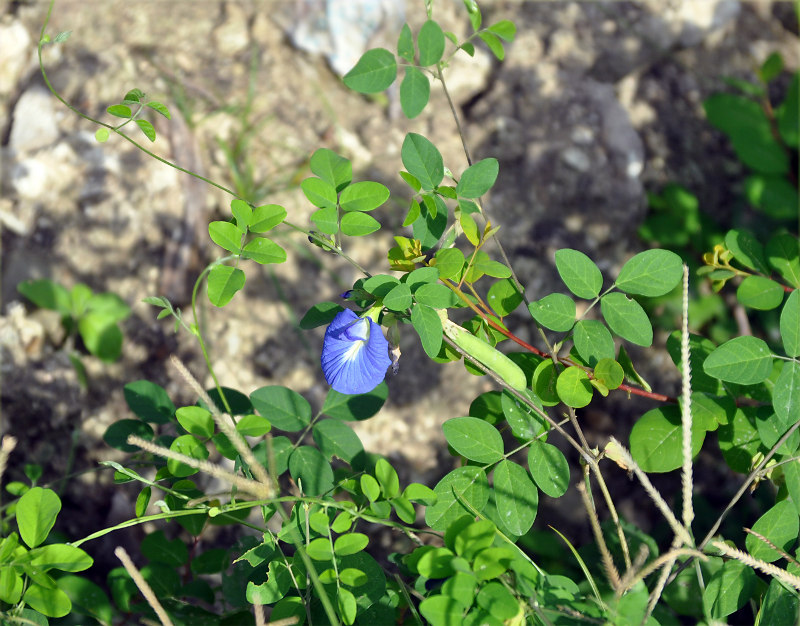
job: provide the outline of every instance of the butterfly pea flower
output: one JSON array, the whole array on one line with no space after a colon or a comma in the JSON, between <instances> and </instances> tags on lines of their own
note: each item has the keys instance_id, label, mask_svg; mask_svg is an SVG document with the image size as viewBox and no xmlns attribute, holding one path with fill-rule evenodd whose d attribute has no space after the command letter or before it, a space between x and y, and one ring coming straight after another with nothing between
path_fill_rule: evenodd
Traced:
<instances>
[{"instance_id":1,"label":"butterfly pea flower","mask_svg":"<svg viewBox=\"0 0 800 626\"><path fill-rule=\"evenodd\" d=\"M370 316L358 317L352 310L346 309L338 313L326 330L321 357L321 365L326 379L333 389L344 394L362 394L373 390L384 378L391 361L388 352L388 341L384 336L380 326Z\"/></svg>"}]
</instances>

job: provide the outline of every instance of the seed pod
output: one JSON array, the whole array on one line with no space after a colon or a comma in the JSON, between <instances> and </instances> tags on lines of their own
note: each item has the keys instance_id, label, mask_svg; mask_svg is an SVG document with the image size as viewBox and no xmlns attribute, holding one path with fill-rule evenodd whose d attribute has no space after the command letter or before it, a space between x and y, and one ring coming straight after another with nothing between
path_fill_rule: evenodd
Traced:
<instances>
[{"instance_id":1,"label":"seed pod","mask_svg":"<svg viewBox=\"0 0 800 626\"><path fill-rule=\"evenodd\" d=\"M473 335L458 325L449 320L444 310L436 310L440 317L445 335L458 347L462 349L466 354L497 375L510 386L519 391L524 391L527 387L527 377L520 367L504 354L483 340Z\"/></svg>"}]
</instances>

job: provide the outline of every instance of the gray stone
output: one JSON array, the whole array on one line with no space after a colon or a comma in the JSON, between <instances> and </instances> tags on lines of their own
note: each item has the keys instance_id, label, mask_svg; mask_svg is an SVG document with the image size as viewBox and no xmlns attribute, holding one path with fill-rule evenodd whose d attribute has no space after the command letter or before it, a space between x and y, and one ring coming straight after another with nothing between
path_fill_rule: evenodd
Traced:
<instances>
[{"instance_id":1,"label":"gray stone","mask_svg":"<svg viewBox=\"0 0 800 626\"><path fill-rule=\"evenodd\" d=\"M31 38L24 26L16 20L6 24L0 23L0 96L5 96L11 93L20 79L30 59L31 47Z\"/></svg>"},{"instance_id":2,"label":"gray stone","mask_svg":"<svg viewBox=\"0 0 800 626\"><path fill-rule=\"evenodd\" d=\"M59 131L55 117L53 104L54 100L51 94L44 87L34 86L23 92L14 108L9 144L9 148L12 152L18 154L33 151L51 145L58 139Z\"/></svg>"}]
</instances>

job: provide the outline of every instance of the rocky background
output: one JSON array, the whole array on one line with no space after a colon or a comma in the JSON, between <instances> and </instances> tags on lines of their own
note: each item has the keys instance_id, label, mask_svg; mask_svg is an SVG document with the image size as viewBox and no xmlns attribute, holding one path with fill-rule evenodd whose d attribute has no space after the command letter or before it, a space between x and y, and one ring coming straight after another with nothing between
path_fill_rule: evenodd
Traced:
<instances>
[{"instance_id":1,"label":"rocky background","mask_svg":"<svg viewBox=\"0 0 800 626\"><path fill-rule=\"evenodd\" d=\"M1 316L2 430L21 439L7 472L18 479L24 463L41 463L45 481L56 481L67 472L81 472L65 493L65 531L75 537L133 515L127 491L109 488L109 472L91 471L99 460L123 458L101 441L108 424L130 415L123 399L122 385L144 377L165 386L178 406L195 400L167 359L176 354L203 380L205 364L195 342L140 301L148 295L165 295L184 308L195 276L219 252L207 237L207 222L228 215L229 197L153 160L117 137L98 145L93 126L64 107L47 90L37 67L36 44L48 7L45 2L0 0L0 224L2 228ZM502 64L480 48L473 60L460 54L445 74L475 159L494 155L500 162L500 178L487 203L501 238L533 300L561 287L552 263L554 250L568 246L588 253L609 277L642 246L635 231L647 213L646 193L674 180L698 195L702 208L724 222L730 215L743 173L724 138L705 121L701 100L724 87L723 76L753 79L755 69L771 52L779 50L789 71L798 69L797 21L790 3L725 0L645 0L641 2L539 2L483 0L484 23L512 18L519 32ZM148 149L230 187L244 174L254 202L284 204L294 222L305 225L312 210L299 188L313 150L327 146L353 159L357 180L379 180L399 195L374 214L388 227L379 236L348 242L348 253L373 272L387 271L385 252L405 213L407 190L398 177L401 140L409 130L427 135L439 148L452 172L467 166L448 106L436 85L427 111L411 122L402 116L394 93L368 100L345 89L338 74L357 58L361 42L392 48L403 20L419 27L425 16L421 1L396 2L380 28L347 33L345 50L324 33L324 12L337 2L235 1L144 3L57 0L48 32L73 31L67 42L45 47L44 62L50 79L66 100L90 115L106 119L105 109L135 86L168 104L173 121L155 120L160 137ZM247 267L248 285L223 312L205 302L203 317L213 365L222 383L247 393L266 384L289 385L318 407L328 390L318 364L323 331L299 331L296 320L315 302L334 299L358 277L352 268L287 230L277 239L291 253L286 265ZM466 414L470 401L492 383L469 376L459 364L439 366L426 360L412 332L403 335L400 373L389 380L390 398L380 415L358 426L365 448L390 456L410 480L433 483L452 466L439 426L445 419ZM15 290L20 281L42 277L119 294L131 307L121 360L111 365L86 356L90 386L83 390L66 355L58 315L30 307ZM631 417L650 407L620 398L582 415L597 444L610 433L626 439ZM656 389L674 392L677 375L664 352L642 365ZM469 26L461 2L439 0L435 16L445 29L464 34ZM509 322L515 332L534 341L521 315ZM641 516L630 503L621 510L629 519ZM178 260L181 249L193 252L188 264Z\"/></svg>"}]
</instances>

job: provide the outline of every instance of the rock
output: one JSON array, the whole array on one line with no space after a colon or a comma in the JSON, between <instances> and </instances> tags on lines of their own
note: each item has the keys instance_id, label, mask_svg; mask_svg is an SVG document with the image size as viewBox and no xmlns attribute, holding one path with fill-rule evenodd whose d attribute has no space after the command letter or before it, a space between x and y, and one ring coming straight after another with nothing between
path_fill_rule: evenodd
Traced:
<instances>
[{"instance_id":1,"label":"rock","mask_svg":"<svg viewBox=\"0 0 800 626\"><path fill-rule=\"evenodd\" d=\"M31 38L24 26L16 20L6 24L0 24L0 96L7 96L14 90L20 79L30 58L31 44Z\"/></svg>"},{"instance_id":2,"label":"rock","mask_svg":"<svg viewBox=\"0 0 800 626\"><path fill-rule=\"evenodd\" d=\"M221 55L232 57L246 50L250 41L248 25L248 15L240 3L228 2L225 6L226 18L224 22L213 31L212 36L215 46Z\"/></svg>"},{"instance_id":3,"label":"rock","mask_svg":"<svg viewBox=\"0 0 800 626\"><path fill-rule=\"evenodd\" d=\"M64 205L61 195L69 188L78 184L80 180L79 158L67 143L60 143L51 149L41 151L29 157L14 164L10 169L11 185L18 195L20 199L32 202L45 203L59 201Z\"/></svg>"},{"instance_id":4,"label":"rock","mask_svg":"<svg viewBox=\"0 0 800 626\"><path fill-rule=\"evenodd\" d=\"M21 95L14 109L11 129L8 147L12 153L20 154L33 151L53 144L59 138L59 131L54 112L52 95L43 87L37 85L29 88Z\"/></svg>"}]
</instances>

